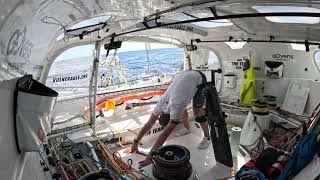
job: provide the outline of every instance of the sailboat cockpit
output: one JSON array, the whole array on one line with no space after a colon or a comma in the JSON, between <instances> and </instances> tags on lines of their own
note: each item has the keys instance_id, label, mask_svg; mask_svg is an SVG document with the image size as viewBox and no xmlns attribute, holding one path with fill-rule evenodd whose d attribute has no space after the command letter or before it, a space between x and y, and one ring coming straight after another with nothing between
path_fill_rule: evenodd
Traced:
<instances>
[{"instance_id":1,"label":"sailboat cockpit","mask_svg":"<svg viewBox=\"0 0 320 180\"><path fill-rule=\"evenodd\" d=\"M252 1L230 0L94 0L46 0L42 1L28 0L2 0L0 8L0 102L1 111L0 126L1 160L0 171L1 179L28 180L38 179L74 180L123 179L193 180L232 179L238 180L291 179L320 179L320 127L319 123L320 113L320 35L320 1L278 1L274 0Z\"/></svg>"}]
</instances>

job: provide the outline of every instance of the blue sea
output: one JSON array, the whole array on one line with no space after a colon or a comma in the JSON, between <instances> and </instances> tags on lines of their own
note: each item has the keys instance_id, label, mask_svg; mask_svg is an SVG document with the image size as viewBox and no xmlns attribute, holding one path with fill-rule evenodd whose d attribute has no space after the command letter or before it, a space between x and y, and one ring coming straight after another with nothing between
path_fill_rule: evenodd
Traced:
<instances>
[{"instance_id":1,"label":"blue sea","mask_svg":"<svg viewBox=\"0 0 320 180\"><path fill-rule=\"evenodd\" d=\"M116 54L120 59L121 68L125 69L125 75L128 79L136 77L142 74L155 73L171 74L183 68L184 53L184 49L180 48L169 48L165 49L154 49L149 52L149 56L147 56L147 52L145 50L137 51L120 52ZM54 62L49 72L48 79L46 84L50 87L73 87L88 86L90 75L86 76L89 72L92 67L92 57L81 57L83 58L65 59L60 59ZM106 72L109 67L105 64L99 64L99 73L101 74ZM105 61L107 55L102 55L100 58L101 62ZM109 56L113 56L112 52Z\"/></svg>"},{"instance_id":2,"label":"blue sea","mask_svg":"<svg viewBox=\"0 0 320 180\"><path fill-rule=\"evenodd\" d=\"M156 49L151 51L149 55L149 61L147 58L146 51L136 51L122 52L118 53L120 60L121 66L126 69L126 76L129 77L135 76L144 73L172 73L183 68L184 50L181 48L169 48L167 49Z\"/></svg>"}]
</instances>

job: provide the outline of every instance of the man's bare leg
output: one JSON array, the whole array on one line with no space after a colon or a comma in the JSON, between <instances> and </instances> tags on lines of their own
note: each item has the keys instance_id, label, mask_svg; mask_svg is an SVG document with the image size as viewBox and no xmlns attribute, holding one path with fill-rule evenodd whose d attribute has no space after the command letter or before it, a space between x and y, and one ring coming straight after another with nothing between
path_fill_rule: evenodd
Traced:
<instances>
[{"instance_id":1,"label":"man's bare leg","mask_svg":"<svg viewBox=\"0 0 320 180\"><path fill-rule=\"evenodd\" d=\"M190 131L190 126L188 117L188 113L186 109L183 113L182 118L183 127L177 131L176 130L175 136L178 136L176 137L181 136L187 134L188 134L192 131Z\"/></svg>"},{"instance_id":2,"label":"man's bare leg","mask_svg":"<svg viewBox=\"0 0 320 180\"><path fill-rule=\"evenodd\" d=\"M204 137L208 137L209 139L209 133L208 122L206 121L201 123L200 124L200 125L203 131L204 135ZM201 117L205 115L205 110L202 108L194 108L193 110L194 112L194 116L197 117Z\"/></svg>"},{"instance_id":3,"label":"man's bare leg","mask_svg":"<svg viewBox=\"0 0 320 180\"><path fill-rule=\"evenodd\" d=\"M207 120L206 122L200 123L200 125L203 131L204 135L204 137L210 138L208 124Z\"/></svg>"},{"instance_id":4,"label":"man's bare leg","mask_svg":"<svg viewBox=\"0 0 320 180\"><path fill-rule=\"evenodd\" d=\"M198 147L200 149L204 149L209 148L207 147L211 144L209 132L208 123L207 121L203 121L205 122L200 122L200 125L202 129L204 136ZM200 117L203 117L205 115L205 111L202 107L200 108L193 108L195 118L197 118L197 117L201 119Z\"/></svg>"},{"instance_id":5,"label":"man's bare leg","mask_svg":"<svg viewBox=\"0 0 320 180\"><path fill-rule=\"evenodd\" d=\"M187 110L185 110L182 117L182 122L185 128L189 130L190 130L190 126L189 121L188 114Z\"/></svg>"}]
</instances>

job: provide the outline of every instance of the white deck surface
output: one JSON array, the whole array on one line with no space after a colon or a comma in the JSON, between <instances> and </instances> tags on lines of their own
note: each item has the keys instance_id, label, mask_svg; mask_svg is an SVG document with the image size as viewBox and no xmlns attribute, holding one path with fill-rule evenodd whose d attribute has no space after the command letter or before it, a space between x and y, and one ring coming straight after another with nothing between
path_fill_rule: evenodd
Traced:
<instances>
[{"instance_id":1,"label":"white deck surface","mask_svg":"<svg viewBox=\"0 0 320 180\"><path fill-rule=\"evenodd\" d=\"M180 137L175 137L174 132L170 135L165 144L176 144L184 146L189 149L191 156L190 162L193 168L197 173L201 180L207 180L222 179L231 176L231 168L228 167L216 162L214 154L212 144L206 149L198 149L197 147L202 139L203 135L201 128L195 125L192 117L192 113L193 112L189 111L189 116L191 120L190 125L191 129L191 133ZM125 111L119 111L112 115L106 115L106 119L108 120L112 127L113 131L125 131L128 129L134 130L136 134L146 121L147 121L154 106L155 105L147 105L149 106L138 107L133 110ZM143 152L148 153L159 133L146 136L142 139L143 147L138 149ZM145 157L141 155L134 153L135 154L125 155L122 151L119 151L125 163L129 158L133 160L133 166L137 171L139 166L138 162L144 159ZM83 140L91 137L92 131L89 129L85 129L71 134L69 137L74 140ZM98 132L110 132L110 129L107 124L102 118L97 118L97 128ZM137 136L128 131L121 134L127 138L132 139ZM152 165L142 168L152 176ZM157 123L155 127L159 126ZM179 128L177 126L176 130Z\"/></svg>"},{"instance_id":2,"label":"white deck surface","mask_svg":"<svg viewBox=\"0 0 320 180\"><path fill-rule=\"evenodd\" d=\"M190 150L191 156L190 162L195 170L198 174L201 180L211 180L225 178L230 176L231 168L228 167L216 162L213 151L212 145L209 146L208 149L201 150L197 148L198 144L202 138L202 132L201 128L197 128L192 122L191 127L192 133L179 137L170 136L168 140L167 140L165 144L176 144L184 146ZM138 162L145 159L145 157L136 153L128 155L124 155L121 150L120 152L125 162L128 158L133 160L133 166L136 170L139 167ZM151 174L152 164L142 169ZM145 151L147 149L140 149L141 151Z\"/></svg>"}]
</instances>

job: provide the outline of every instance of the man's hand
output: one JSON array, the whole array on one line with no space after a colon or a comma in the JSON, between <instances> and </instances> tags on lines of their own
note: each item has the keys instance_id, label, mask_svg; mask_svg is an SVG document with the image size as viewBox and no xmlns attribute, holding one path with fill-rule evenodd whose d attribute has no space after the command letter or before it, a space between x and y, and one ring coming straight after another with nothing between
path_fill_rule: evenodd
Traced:
<instances>
[{"instance_id":1,"label":"man's hand","mask_svg":"<svg viewBox=\"0 0 320 180\"><path fill-rule=\"evenodd\" d=\"M135 152L139 151L138 150L138 146L135 144L134 143L131 147L127 147L124 151L124 153L129 154Z\"/></svg>"},{"instance_id":2,"label":"man's hand","mask_svg":"<svg viewBox=\"0 0 320 180\"><path fill-rule=\"evenodd\" d=\"M152 163L151 158L152 160L152 157L148 155L146 159L144 160L139 162L139 169L151 164Z\"/></svg>"},{"instance_id":3,"label":"man's hand","mask_svg":"<svg viewBox=\"0 0 320 180\"><path fill-rule=\"evenodd\" d=\"M147 157L145 160L139 162L139 168L145 167L146 166L152 163L151 158L152 160L152 156L151 155L153 150L157 149L157 148L161 147L167 138L171 133L177 125L174 123L169 123L164 129L162 132L159 136L152 148Z\"/></svg>"}]
</instances>

